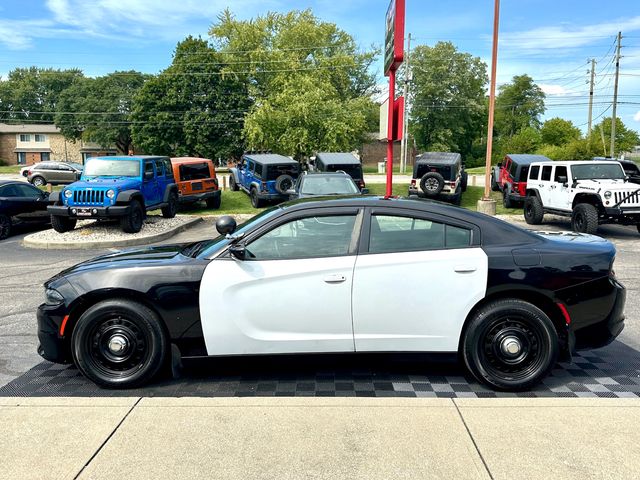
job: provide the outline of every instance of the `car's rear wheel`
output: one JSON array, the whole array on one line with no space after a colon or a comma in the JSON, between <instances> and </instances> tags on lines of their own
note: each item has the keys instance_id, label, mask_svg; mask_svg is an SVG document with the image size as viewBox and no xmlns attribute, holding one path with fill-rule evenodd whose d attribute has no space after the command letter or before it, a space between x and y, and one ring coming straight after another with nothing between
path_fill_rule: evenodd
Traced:
<instances>
[{"instance_id":1,"label":"car's rear wheel","mask_svg":"<svg viewBox=\"0 0 640 480\"><path fill-rule=\"evenodd\" d=\"M234 191L238 191L239 189L239 187L236 182L233 174L230 174L229 177L229 186L230 190Z\"/></svg>"},{"instance_id":2,"label":"car's rear wheel","mask_svg":"<svg viewBox=\"0 0 640 480\"><path fill-rule=\"evenodd\" d=\"M207 208L214 209L219 209L221 205L221 195L218 195L211 198L208 198L206 201Z\"/></svg>"},{"instance_id":3,"label":"car's rear wheel","mask_svg":"<svg viewBox=\"0 0 640 480\"><path fill-rule=\"evenodd\" d=\"M582 203L575 206L572 213L572 218L571 222L572 228L575 232L590 234L596 234L598 227L598 211L595 206L587 203Z\"/></svg>"},{"instance_id":4,"label":"car's rear wheel","mask_svg":"<svg viewBox=\"0 0 640 480\"><path fill-rule=\"evenodd\" d=\"M469 371L480 381L496 389L514 391L528 389L542 380L555 365L558 357L559 345L558 335L552 322L544 312L532 304L518 299L496 300L479 309L474 315L466 329L462 343L462 356Z\"/></svg>"},{"instance_id":5,"label":"car's rear wheel","mask_svg":"<svg viewBox=\"0 0 640 480\"><path fill-rule=\"evenodd\" d=\"M137 386L149 381L157 374L162 365L167 352L167 339L159 318L156 313L144 305L127 300L116 299L99 302L87 310L80 318L73 331L71 345L74 362L84 375L94 382L102 386L112 388L128 388Z\"/></svg>"},{"instance_id":6,"label":"car's rear wheel","mask_svg":"<svg viewBox=\"0 0 640 480\"><path fill-rule=\"evenodd\" d=\"M262 206L262 201L259 197L256 188L252 188L250 191L250 195L251 203L254 208L261 208Z\"/></svg>"},{"instance_id":7,"label":"car's rear wheel","mask_svg":"<svg viewBox=\"0 0 640 480\"><path fill-rule=\"evenodd\" d=\"M77 223L77 219L62 216L58 216L52 215L51 218L51 223L54 230L59 233L64 233L70 231L74 229Z\"/></svg>"},{"instance_id":8,"label":"car's rear wheel","mask_svg":"<svg viewBox=\"0 0 640 480\"><path fill-rule=\"evenodd\" d=\"M11 234L12 226L12 222L10 217L6 215L0 215L0 240L6 239Z\"/></svg>"},{"instance_id":9,"label":"car's rear wheel","mask_svg":"<svg viewBox=\"0 0 640 480\"><path fill-rule=\"evenodd\" d=\"M636 227L639 234L640 232L640 224L637 224Z\"/></svg>"},{"instance_id":10,"label":"car's rear wheel","mask_svg":"<svg viewBox=\"0 0 640 480\"><path fill-rule=\"evenodd\" d=\"M174 218L176 214L178 209L178 205L179 201L177 193L171 192L169 196L168 204L161 209L162 215L165 218Z\"/></svg>"},{"instance_id":11,"label":"car's rear wheel","mask_svg":"<svg viewBox=\"0 0 640 480\"><path fill-rule=\"evenodd\" d=\"M466 192L468 184L468 174L467 172L463 172L461 176L461 188L462 192Z\"/></svg>"},{"instance_id":12,"label":"car's rear wheel","mask_svg":"<svg viewBox=\"0 0 640 480\"><path fill-rule=\"evenodd\" d=\"M133 200L130 206L129 213L121 218L121 226L122 230L126 233L138 233L142 228L143 223L144 219L144 210L140 202L136 200Z\"/></svg>"},{"instance_id":13,"label":"car's rear wheel","mask_svg":"<svg viewBox=\"0 0 640 480\"><path fill-rule=\"evenodd\" d=\"M544 212L543 206L540 200L537 196L529 196L525 198L524 209L524 215L525 221L529 224L534 225L538 225L543 222Z\"/></svg>"},{"instance_id":14,"label":"car's rear wheel","mask_svg":"<svg viewBox=\"0 0 640 480\"><path fill-rule=\"evenodd\" d=\"M509 195L510 191L507 187L503 192L503 204L504 208L514 208L513 202L511 200Z\"/></svg>"},{"instance_id":15,"label":"car's rear wheel","mask_svg":"<svg viewBox=\"0 0 640 480\"><path fill-rule=\"evenodd\" d=\"M420 183L420 187L426 196L431 197L435 197L441 192L444 187L444 177L440 173L436 172L429 172L421 177Z\"/></svg>"},{"instance_id":16,"label":"car's rear wheel","mask_svg":"<svg viewBox=\"0 0 640 480\"><path fill-rule=\"evenodd\" d=\"M44 177L40 176L36 176L31 179L31 183L35 186L38 187L45 186L47 183Z\"/></svg>"},{"instance_id":17,"label":"car's rear wheel","mask_svg":"<svg viewBox=\"0 0 640 480\"><path fill-rule=\"evenodd\" d=\"M493 173L491 175L491 190L494 191L499 191L500 189L498 184Z\"/></svg>"}]
</instances>

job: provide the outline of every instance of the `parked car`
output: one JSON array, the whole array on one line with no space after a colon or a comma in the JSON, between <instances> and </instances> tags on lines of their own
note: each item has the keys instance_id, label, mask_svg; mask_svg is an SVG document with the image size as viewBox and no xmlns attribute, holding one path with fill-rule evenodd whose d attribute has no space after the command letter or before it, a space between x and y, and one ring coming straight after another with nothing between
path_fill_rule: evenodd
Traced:
<instances>
[{"instance_id":1,"label":"parked car","mask_svg":"<svg viewBox=\"0 0 640 480\"><path fill-rule=\"evenodd\" d=\"M215 166L212 160L203 158L185 157L170 158L173 169L173 174L177 184L180 204L189 205L201 201L205 201L208 208L216 209L220 208L221 202L221 195L215 170Z\"/></svg>"},{"instance_id":2,"label":"parked car","mask_svg":"<svg viewBox=\"0 0 640 480\"><path fill-rule=\"evenodd\" d=\"M22 181L0 181L0 241L11 235L14 226L23 223L31 223L36 222L45 224L49 222L49 217L46 210L48 203L48 193L44 192L37 188Z\"/></svg>"},{"instance_id":3,"label":"parked car","mask_svg":"<svg viewBox=\"0 0 640 480\"><path fill-rule=\"evenodd\" d=\"M534 162L529 168L527 184L527 193L524 210L524 217L527 223L535 225L542 223L544 215L548 213L570 217L573 231L592 234L597 231L599 224L612 223L627 225L635 225L640 233L640 188L636 185L628 182L621 164L616 161L580 161L558 162Z\"/></svg>"},{"instance_id":4,"label":"parked car","mask_svg":"<svg viewBox=\"0 0 640 480\"><path fill-rule=\"evenodd\" d=\"M355 195L364 193L368 193L367 189L360 190L350 175L343 172L321 173L309 173L305 172L299 176L294 188L288 191L290 195L290 199L315 197L322 196Z\"/></svg>"},{"instance_id":5,"label":"parked car","mask_svg":"<svg viewBox=\"0 0 640 480\"><path fill-rule=\"evenodd\" d=\"M640 169L637 164L633 161L629 160L617 160L621 164L629 182L637 184L640 184Z\"/></svg>"},{"instance_id":6,"label":"parked car","mask_svg":"<svg viewBox=\"0 0 640 480\"><path fill-rule=\"evenodd\" d=\"M229 182L231 190L235 191L242 190L249 194L253 208L260 208L267 202L274 203L288 200L289 196L287 192L293 187L300 172L299 163L291 158L276 154L244 154L240 162L236 167L230 168Z\"/></svg>"},{"instance_id":7,"label":"parked car","mask_svg":"<svg viewBox=\"0 0 640 480\"><path fill-rule=\"evenodd\" d=\"M74 362L85 376L102 386L129 388L150 381L169 358L189 357L292 353L427 352L459 353L470 372L483 383L500 390L525 390L544 378L559 358L568 362L575 348L596 348L610 343L624 327L625 290L612 271L616 249L607 239L577 234L536 234L492 217L440 203L359 195L318 201L304 199L267 209L238 228L232 217L222 217L217 221L218 238L185 245L150 247L102 256L68 269L45 282L46 302L38 307L39 355L52 362Z\"/></svg>"},{"instance_id":8,"label":"parked car","mask_svg":"<svg viewBox=\"0 0 640 480\"><path fill-rule=\"evenodd\" d=\"M35 186L44 186L48 184L56 185L65 184L69 184L76 181L81 176L84 166L78 163L62 162L47 161L41 162L30 167L27 172L27 180Z\"/></svg>"},{"instance_id":9,"label":"parked car","mask_svg":"<svg viewBox=\"0 0 640 480\"><path fill-rule=\"evenodd\" d=\"M503 204L505 208L514 208L522 206L526 197L527 181L527 175L531 164L535 162L552 161L547 157L542 155L522 154L507 154L502 162L493 167L491 175L491 187L493 191L501 191L503 195Z\"/></svg>"},{"instance_id":10,"label":"parked car","mask_svg":"<svg viewBox=\"0 0 640 480\"><path fill-rule=\"evenodd\" d=\"M351 153L337 153L321 152L316 154L314 164L314 171L321 172L335 172L340 171L350 175L360 189L364 189L366 185L364 181L361 161Z\"/></svg>"},{"instance_id":11,"label":"parked car","mask_svg":"<svg viewBox=\"0 0 640 480\"><path fill-rule=\"evenodd\" d=\"M468 175L464 170L460 153L440 152L427 152L417 156L414 165L412 178L409 188L409 195L415 195L439 200L459 205L461 200L461 196L467 187Z\"/></svg>"},{"instance_id":12,"label":"parked car","mask_svg":"<svg viewBox=\"0 0 640 480\"><path fill-rule=\"evenodd\" d=\"M172 166L169 157L151 156L108 156L106 157L94 157L88 160L80 181L71 184L59 192L53 192L50 196L50 204L48 208L53 228L61 233L74 229L78 219L119 219L123 231L130 233L140 232L147 211L161 209L164 218L173 218L176 214L179 200L178 191L174 180Z\"/></svg>"}]
</instances>

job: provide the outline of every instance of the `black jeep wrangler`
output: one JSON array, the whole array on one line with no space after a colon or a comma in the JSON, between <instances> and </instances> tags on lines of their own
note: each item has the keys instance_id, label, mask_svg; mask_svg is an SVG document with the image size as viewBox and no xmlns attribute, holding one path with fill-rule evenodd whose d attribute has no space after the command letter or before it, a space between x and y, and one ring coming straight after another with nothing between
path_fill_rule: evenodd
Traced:
<instances>
[{"instance_id":1,"label":"black jeep wrangler","mask_svg":"<svg viewBox=\"0 0 640 480\"><path fill-rule=\"evenodd\" d=\"M415 195L435 199L452 203L456 205L460 204L462 192L466 191L468 175L465 171L460 154L447 152L426 152L416 157L411 183L409 189L409 195Z\"/></svg>"}]
</instances>

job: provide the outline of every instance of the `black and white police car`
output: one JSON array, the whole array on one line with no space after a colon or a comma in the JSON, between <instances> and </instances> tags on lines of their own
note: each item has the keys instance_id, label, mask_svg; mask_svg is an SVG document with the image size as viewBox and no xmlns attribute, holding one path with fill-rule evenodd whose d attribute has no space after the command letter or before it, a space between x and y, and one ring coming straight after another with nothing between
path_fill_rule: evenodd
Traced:
<instances>
[{"instance_id":1,"label":"black and white police car","mask_svg":"<svg viewBox=\"0 0 640 480\"><path fill-rule=\"evenodd\" d=\"M188 357L325 352L458 352L473 376L496 389L511 390L527 389L545 377L559 358L569 359L575 348L603 346L612 341L624 327L625 289L616 279L612 268L616 251L611 242L584 234L536 234L482 214L431 201L357 196L337 199L299 200L266 210L237 228L232 217L222 217L216 225L221 236L209 241L128 251L98 257L62 272L46 282L46 302L38 308L39 353L53 362L73 362L90 379L105 387L133 387L153 378L172 354Z\"/></svg>"}]
</instances>

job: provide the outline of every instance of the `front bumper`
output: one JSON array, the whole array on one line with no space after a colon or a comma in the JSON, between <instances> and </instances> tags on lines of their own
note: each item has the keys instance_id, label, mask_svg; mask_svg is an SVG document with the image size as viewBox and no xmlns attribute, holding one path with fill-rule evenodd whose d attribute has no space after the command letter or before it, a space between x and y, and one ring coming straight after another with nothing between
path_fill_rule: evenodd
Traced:
<instances>
[{"instance_id":1,"label":"front bumper","mask_svg":"<svg viewBox=\"0 0 640 480\"><path fill-rule=\"evenodd\" d=\"M125 216L129 214L130 205L118 206L111 206L107 207L99 206L65 206L51 205L47 207L47 211L50 215L55 216L67 217L79 219L104 219ZM83 211L89 211L88 215L78 213ZM75 208L76 213L73 212Z\"/></svg>"},{"instance_id":2,"label":"front bumper","mask_svg":"<svg viewBox=\"0 0 640 480\"><path fill-rule=\"evenodd\" d=\"M207 199L221 197L221 190L212 190L210 191L204 192L196 194L180 195L179 198L180 203L185 204L190 204L195 203L199 201L206 201Z\"/></svg>"},{"instance_id":3,"label":"front bumper","mask_svg":"<svg viewBox=\"0 0 640 480\"><path fill-rule=\"evenodd\" d=\"M605 208L605 212L607 216L614 217L626 217L640 221L640 205L635 207L613 207Z\"/></svg>"},{"instance_id":4,"label":"front bumper","mask_svg":"<svg viewBox=\"0 0 640 480\"><path fill-rule=\"evenodd\" d=\"M57 363L71 363L71 355L69 343L64 336L60 336L60 329L65 317L68 313L65 304L55 305L41 304L37 310L37 326L38 338L40 343L37 349L39 355L46 360Z\"/></svg>"}]
</instances>

